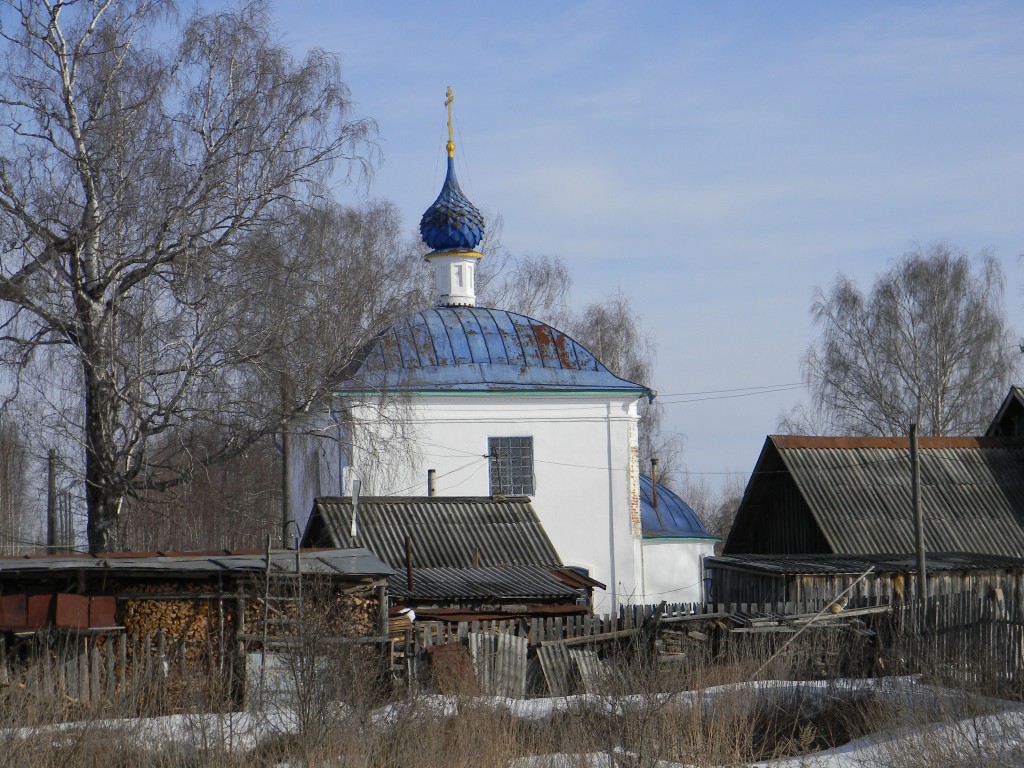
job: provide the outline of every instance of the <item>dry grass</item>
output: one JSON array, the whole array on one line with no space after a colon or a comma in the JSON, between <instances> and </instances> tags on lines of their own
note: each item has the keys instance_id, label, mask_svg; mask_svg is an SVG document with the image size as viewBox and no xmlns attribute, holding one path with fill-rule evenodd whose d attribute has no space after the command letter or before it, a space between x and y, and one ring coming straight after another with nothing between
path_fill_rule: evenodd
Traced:
<instances>
[{"instance_id":1,"label":"dry grass","mask_svg":"<svg viewBox=\"0 0 1024 768\"><path fill-rule=\"evenodd\" d=\"M980 765L984 768L1024 763L1024 755L989 748L1005 730L1020 725L992 702L963 689L937 699L930 688L922 695L895 699L867 690L810 682L775 689L745 686L759 670L761 679L810 678L844 652L835 636L817 637L778 656L778 643L733 648L715 663L697 656L689 663L643 664L626 652L612 657L607 687L600 696L573 698L558 712L537 720L519 717L483 698L464 696L444 700L457 710L440 710L436 698L391 694L396 716L385 720L378 715L388 693L381 685L376 659L360 646L333 646L328 652L312 643L297 646L294 673L301 691L292 703L288 732L265 731L255 744L238 741L229 749L221 721L202 717L218 710L209 703L225 699L209 674L178 681L177 699L193 714L185 718L189 733L176 740L138 739L133 726L111 727L108 719L161 712L150 689L130 690L111 700L89 705L69 700L47 701L16 685L0 689L0 767L83 766L158 768L261 766L335 766L403 768L437 763L452 768L507 764L541 754L613 754L618 765L654 766L659 760L690 765L734 765L819 751L872 733L884 740L877 764L901 768ZM79 719L80 728L57 733L48 724Z\"/></svg>"}]
</instances>

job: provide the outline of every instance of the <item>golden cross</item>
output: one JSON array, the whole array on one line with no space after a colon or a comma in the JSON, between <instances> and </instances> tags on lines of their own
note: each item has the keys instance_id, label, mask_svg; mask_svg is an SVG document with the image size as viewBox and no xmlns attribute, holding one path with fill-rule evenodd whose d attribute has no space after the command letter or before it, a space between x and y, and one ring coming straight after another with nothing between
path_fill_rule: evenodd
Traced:
<instances>
[{"instance_id":1,"label":"golden cross","mask_svg":"<svg viewBox=\"0 0 1024 768\"><path fill-rule=\"evenodd\" d=\"M452 87L448 86L447 88L445 105L447 108L448 124L448 142L446 147L449 157L453 157L455 148L453 140L452 105L454 98Z\"/></svg>"}]
</instances>

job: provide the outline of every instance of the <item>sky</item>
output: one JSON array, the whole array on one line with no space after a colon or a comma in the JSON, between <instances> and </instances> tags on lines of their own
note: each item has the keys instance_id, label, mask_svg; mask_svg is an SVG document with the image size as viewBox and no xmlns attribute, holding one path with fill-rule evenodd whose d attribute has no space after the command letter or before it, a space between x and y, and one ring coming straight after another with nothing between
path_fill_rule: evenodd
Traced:
<instances>
[{"instance_id":1,"label":"sky","mask_svg":"<svg viewBox=\"0 0 1024 768\"><path fill-rule=\"evenodd\" d=\"M802 399L800 357L816 334L809 309L815 287L828 288L841 270L864 287L913 247L943 240L974 254L990 248L1007 273L1005 305L1011 327L1024 328L1024 3L598 2L435 3L280 0L273 8L280 35L297 53L316 46L339 54L357 115L376 119L383 162L368 189L338 184L338 198L354 202L364 196L394 200L411 232L443 181L446 86L453 86L459 180L470 199L487 214L504 218L503 242L515 255L558 255L572 270L575 307L620 290L629 297L658 346L654 380L670 426L686 436L685 462L692 479L719 484L732 472L747 477L781 413ZM780 392L752 395L737 390L785 385Z\"/></svg>"}]
</instances>

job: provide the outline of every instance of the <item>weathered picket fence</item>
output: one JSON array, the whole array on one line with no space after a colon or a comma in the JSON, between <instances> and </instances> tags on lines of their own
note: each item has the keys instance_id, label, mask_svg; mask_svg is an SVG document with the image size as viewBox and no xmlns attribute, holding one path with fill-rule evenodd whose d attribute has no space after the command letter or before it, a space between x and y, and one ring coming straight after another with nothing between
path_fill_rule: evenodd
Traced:
<instances>
[{"instance_id":1,"label":"weathered picket fence","mask_svg":"<svg viewBox=\"0 0 1024 768\"><path fill-rule=\"evenodd\" d=\"M218 689L225 696L231 689L235 672L229 658L209 655L198 661L189 657L184 643L169 642L162 631L151 634L113 634L102 636L80 635L72 633L51 638L42 636L10 644L0 638L0 682L30 692L39 702L71 700L84 704L112 703L155 711L173 709L184 704L185 689L196 694L196 681L203 681L202 697L209 702L211 690Z\"/></svg>"},{"instance_id":2,"label":"weathered picket fence","mask_svg":"<svg viewBox=\"0 0 1024 768\"><path fill-rule=\"evenodd\" d=\"M966 593L933 596L922 602L917 601L895 606L892 619L892 635L884 641L892 650L895 662L903 669L980 686L993 693L1016 695L1024 691L1024 607L1019 600L1006 600L998 593L981 596Z\"/></svg>"}]
</instances>

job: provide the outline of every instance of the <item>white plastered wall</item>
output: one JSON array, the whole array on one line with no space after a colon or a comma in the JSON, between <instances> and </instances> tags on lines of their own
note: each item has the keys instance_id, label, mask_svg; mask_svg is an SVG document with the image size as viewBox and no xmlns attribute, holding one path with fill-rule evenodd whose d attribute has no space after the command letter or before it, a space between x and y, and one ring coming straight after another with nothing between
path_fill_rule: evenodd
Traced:
<instances>
[{"instance_id":1,"label":"white plastered wall","mask_svg":"<svg viewBox=\"0 0 1024 768\"><path fill-rule=\"evenodd\" d=\"M648 539L643 542L645 577L647 602L654 604L664 601L670 603L703 602L703 557L714 555L714 542L710 540L690 539Z\"/></svg>"},{"instance_id":2,"label":"white plastered wall","mask_svg":"<svg viewBox=\"0 0 1024 768\"><path fill-rule=\"evenodd\" d=\"M535 493L531 498L545 530L565 564L585 567L592 577L608 585L608 590L595 592L595 609L599 614L615 610L619 604L644 601L642 547L631 524L631 489L636 488L637 463L630 458L636 442L637 403L636 398L582 395L480 393L415 396L405 403L388 405L383 414L377 401L344 401L353 422L369 432L384 430L373 446L364 448L359 426L343 457L346 494L351 476L361 477L363 495L426 495L427 469L435 469L438 496L489 496L488 437L533 437Z\"/></svg>"}]
</instances>

